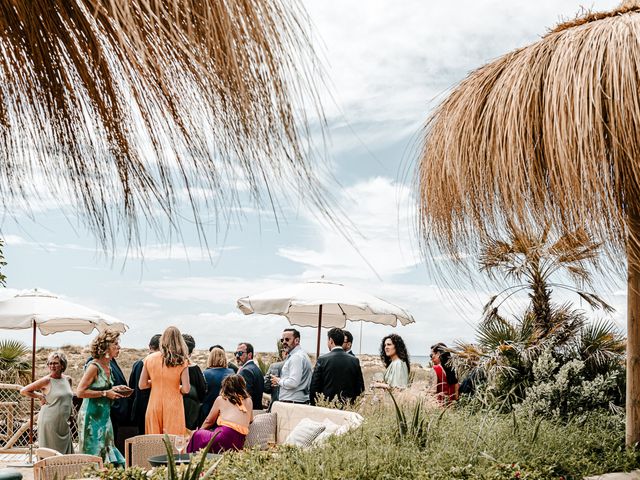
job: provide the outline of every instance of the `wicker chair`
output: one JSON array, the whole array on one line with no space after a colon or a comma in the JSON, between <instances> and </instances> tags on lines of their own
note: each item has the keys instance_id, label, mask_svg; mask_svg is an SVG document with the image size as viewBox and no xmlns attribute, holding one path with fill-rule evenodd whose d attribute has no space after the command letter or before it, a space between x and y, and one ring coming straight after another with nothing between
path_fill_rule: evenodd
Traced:
<instances>
[{"instance_id":1,"label":"wicker chair","mask_svg":"<svg viewBox=\"0 0 640 480\"><path fill-rule=\"evenodd\" d=\"M164 434L149 434L147 435L140 435L129 438L125 440L125 457L126 467L137 466L145 468L151 468L151 464L148 462L148 458L152 456L166 454L166 448L163 441ZM168 435L172 445L174 444L175 435ZM173 446L173 452L177 454L177 450Z\"/></svg>"},{"instance_id":2,"label":"wicker chair","mask_svg":"<svg viewBox=\"0 0 640 480\"><path fill-rule=\"evenodd\" d=\"M34 464L34 479L39 480L63 480L69 476L78 476L84 468L93 464L99 468L103 468L103 462L101 457L97 456L82 454L70 454L66 455L57 455L45 458Z\"/></svg>"},{"instance_id":3,"label":"wicker chair","mask_svg":"<svg viewBox=\"0 0 640 480\"><path fill-rule=\"evenodd\" d=\"M35 450L36 457L39 461L40 460L54 456L59 456L63 454L61 453L56 450L50 448L42 447L40 447Z\"/></svg>"}]
</instances>

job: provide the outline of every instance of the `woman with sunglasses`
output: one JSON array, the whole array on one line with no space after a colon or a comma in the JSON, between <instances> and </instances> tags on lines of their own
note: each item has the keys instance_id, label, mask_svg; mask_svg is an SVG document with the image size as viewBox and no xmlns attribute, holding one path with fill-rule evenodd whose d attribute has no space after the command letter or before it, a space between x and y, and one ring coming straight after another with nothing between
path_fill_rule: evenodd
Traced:
<instances>
[{"instance_id":1,"label":"woman with sunglasses","mask_svg":"<svg viewBox=\"0 0 640 480\"><path fill-rule=\"evenodd\" d=\"M451 354L447 347L444 343L439 343L431 346L431 359L436 377L435 393L438 400L441 404L446 405L453 401L458 399L458 395L459 385L457 377L451 361Z\"/></svg>"},{"instance_id":2,"label":"woman with sunglasses","mask_svg":"<svg viewBox=\"0 0 640 480\"><path fill-rule=\"evenodd\" d=\"M49 374L20 389L21 395L39 400L42 406L38 418L38 446L52 449L64 454L73 454L72 438L68 421L72 413L72 404L73 392L71 387L72 383L71 377L63 374L67 366L66 356L62 352L54 351L47 357L47 365L49 369Z\"/></svg>"}]
</instances>

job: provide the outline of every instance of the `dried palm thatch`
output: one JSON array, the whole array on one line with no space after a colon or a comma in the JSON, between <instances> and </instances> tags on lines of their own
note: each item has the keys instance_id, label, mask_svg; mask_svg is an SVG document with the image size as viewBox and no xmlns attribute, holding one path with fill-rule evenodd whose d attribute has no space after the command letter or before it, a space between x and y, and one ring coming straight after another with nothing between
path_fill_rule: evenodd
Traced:
<instances>
[{"instance_id":1,"label":"dried palm thatch","mask_svg":"<svg viewBox=\"0 0 640 480\"><path fill-rule=\"evenodd\" d=\"M473 72L452 91L427 122L419 169L419 218L422 242L427 251L436 246L460 258L459 252L476 251L481 240L487 236L496 236L510 223L518 225L551 223L562 233L585 227L588 233L604 242L603 248L618 265L628 269L627 442L630 446L640 440L640 292L640 1L625 1L617 10L604 14L588 14L559 26L537 42L508 54Z\"/></svg>"},{"instance_id":2,"label":"dried palm thatch","mask_svg":"<svg viewBox=\"0 0 640 480\"><path fill-rule=\"evenodd\" d=\"M420 165L420 216L422 237L455 254L477 244L478 236L486 233L497 234L509 221L523 225L533 219L541 226L551 221L564 231L575 230L585 225L595 237L604 239L609 253L618 261L627 248L629 210L636 209L640 180L640 67L640 7L628 5L608 14L589 14L553 31L536 43L508 54L475 71L456 87L428 120Z\"/></svg>"},{"instance_id":3,"label":"dried palm thatch","mask_svg":"<svg viewBox=\"0 0 640 480\"><path fill-rule=\"evenodd\" d=\"M34 0L0 0L0 185L0 194L6 200L27 197L25 185L41 181L57 195L71 195L104 245L124 223L127 234L135 238L141 215L154 224L154 212L161 210L176 222L176 198L186 192L198 219L196 196L204 189L206 202L229 208L238 202L238 183L246 184L254 199L259 201L266 190L271 201L271 182L278 181L291 188L304 188L308 201L325 208L314 172L309 164L308 124L302 104L311 104L322 119L315 82L316 66L302 8L297 2L274 0Z\"/></svg>"}]
</instances>

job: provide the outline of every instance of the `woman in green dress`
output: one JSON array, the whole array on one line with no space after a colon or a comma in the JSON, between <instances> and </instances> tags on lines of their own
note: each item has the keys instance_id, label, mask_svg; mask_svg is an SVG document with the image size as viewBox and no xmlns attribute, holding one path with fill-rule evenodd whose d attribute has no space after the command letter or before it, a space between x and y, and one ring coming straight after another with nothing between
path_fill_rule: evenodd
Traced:
<instances>
[{"instance_id":1,"label":"woman in green dress","mask_svg":"<svg viewBox=\"0 0 640 480\"><path fill-rule=\"evenodd\" d=\"M107 330L98 335L93 341L91 347L91 353L93 360L87 364L84 374L78 386L77 396L84 399L78 416L79 448L81 453L100 456L105 463L109 463L119 466L124 466L125 462L124 458L115 446L113 428L110 417L111 402L123 396L114 390L110 370L110 360L117 357L120 351L119 338L119 333Z\"/></svg>"},{"instance_id":2,"label":"woman in green dress","mask_svg":"<svg viewBox=\"0 0 640 480\"><path fill-rule=\"evenodd\" d=\"M69 422L72 412L72 404L73 392L71 387L72 383L71 377L63 374L67 367L67 359L63 352L55 351L47 357L47 364L50 373L44 377L24 387L19 391L22 395L39 400L42 405L38 417L38 446L53 449L63 454L73 454L72 436L70 431Z\"/></svg>"}]
</instances>

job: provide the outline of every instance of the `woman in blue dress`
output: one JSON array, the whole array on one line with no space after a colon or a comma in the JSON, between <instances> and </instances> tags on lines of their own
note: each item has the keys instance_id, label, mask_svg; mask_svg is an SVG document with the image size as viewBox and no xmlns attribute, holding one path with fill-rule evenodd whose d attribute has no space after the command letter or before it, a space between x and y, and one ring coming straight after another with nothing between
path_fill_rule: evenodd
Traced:
<instances>
[{"instance_id":1,"label":"woman in blue dress","mask_svg":"<svg viewBox=\"0 0 640 480\"><path fill-rule=\"evenodd\" d=\"M207 386L207 392L204 398L201 408L199 426L209 414L214 402L218 396L220 391L222 380L234 373L232 369L228 368L228 364L224 350L220 348L214 347L210 351L204 376Z\"/></svg>"},{"instance_id":2,"label":"woman in blue dress","mask_svg":"<svg viewBox=\"0 0 640 480\"><path fill-rule=\"evenodd\" d=\"M87 364L84 374L78 386L77 396L84 399L78 416L79 444L79 449L81 453L100 456L105 463L109 463L119 466L124 466L125 462L124 458L115 446L113 428L110 417L111 405L112 401L123 397L119 393L113 390L110 367L110 360L117 357L120 351L119 338L119 333L107 330L98 335L93 341L91 347L91 353L93 360Z\"/></svg>"}]
</instances>

